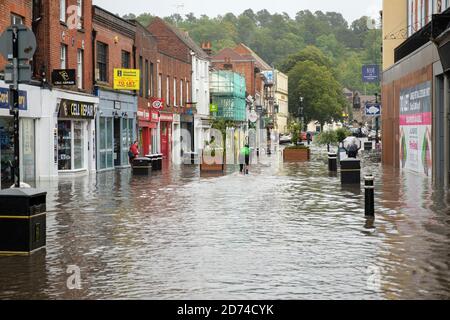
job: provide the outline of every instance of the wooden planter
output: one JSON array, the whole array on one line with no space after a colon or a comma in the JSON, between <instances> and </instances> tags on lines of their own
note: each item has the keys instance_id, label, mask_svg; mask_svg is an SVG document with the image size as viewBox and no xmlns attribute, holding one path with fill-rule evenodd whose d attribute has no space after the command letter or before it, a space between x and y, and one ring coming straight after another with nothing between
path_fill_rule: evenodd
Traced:
<instances>
[{"instance_id":1,"label":"wooden planter","mask_svg":"<svg viewBox=\"0 0 450 320\"><path fill-rule=\"evenodd\" d=\"M311 156L310 154L310 150L309 148L307 149L285 149L283 152L283 160L286 162L303 162L310 161Z\"/></svg>"},{"instance_id":2,"label":"wooden planter","mask_svg":"<svg viewBox=\"0 0 450 320\"><path fill-rule=\"evenodd\" d=\"M225 161L222 161L222 164L209 164L204 161L204 154L202 154L202 157L200 165L200 171L203 173L222 174L225 170Z\"/></svg>"}]
</instances>

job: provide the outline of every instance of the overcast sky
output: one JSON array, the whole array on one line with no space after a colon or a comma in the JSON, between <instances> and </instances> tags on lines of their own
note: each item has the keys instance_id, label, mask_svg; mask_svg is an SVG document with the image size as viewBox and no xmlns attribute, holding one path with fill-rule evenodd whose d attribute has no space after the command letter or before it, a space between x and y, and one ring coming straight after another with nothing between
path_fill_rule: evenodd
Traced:
<instances>
[{"instance_id":1,"label":"overcast sky","mask_svg":"<svg viewBox=\"0 0 450 320\"><path fill-rule=\"evenodd\" d=\"M139 14L145 12L164 17L178 12L183 15L192 12L197 16L204 14L211 16L232 12L236 14L242 13L246 9L251 8L256 12L262 9L268 9L271 13L278 12L287 12L291 17L295 17L295 13L302 10L308 9L313 12L319 10L340 12L350 23L364 15L371 16L377 15L381 8L382 0L229 0L225 1L209 0L127 0L123 1L111 0L93 0L94 4L102 7L110 11L121 15L129 13ZM185 7L176 7L182 5Z\"/></svg>"}]
</instances>

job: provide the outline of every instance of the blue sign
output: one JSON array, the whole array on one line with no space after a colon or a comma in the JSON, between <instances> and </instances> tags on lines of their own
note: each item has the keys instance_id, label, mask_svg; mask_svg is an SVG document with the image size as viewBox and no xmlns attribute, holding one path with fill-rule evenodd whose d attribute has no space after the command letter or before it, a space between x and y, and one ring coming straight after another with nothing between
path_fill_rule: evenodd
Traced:
<instances>
[{"instance_id":1,"label":"blue sign","mask_svg":"<svg viewBox=\"0 0 450 320\"><path fill-rule=\"evenodd\" d=\"M5 88L0 88L0 109L10 109L9 102L9 89ZM27 92L25 91L19 91L19 110L24 111L28 110L27 109Z\"/></svg>"},{"instance_id":2,"label":"blue sign","mask_svg":"<svg viewBox=\"0 0 450 320\"><path fill-rule=\"evenodd\" d=\"M380 80L380 70L379 65L364 65L362 68L362 81L366 83L379 82Z\"/></svg>"},{"instance_id":3,"label":"blue sign","mask_svg":"<svg viewBox=\"0 0 450 320\"><path fill-rule=\"evenodd\" d=\"M373 103L367 103L365 107L365 115L368 116L381 116L381 104Z\"/></svg>"}]
</instances>

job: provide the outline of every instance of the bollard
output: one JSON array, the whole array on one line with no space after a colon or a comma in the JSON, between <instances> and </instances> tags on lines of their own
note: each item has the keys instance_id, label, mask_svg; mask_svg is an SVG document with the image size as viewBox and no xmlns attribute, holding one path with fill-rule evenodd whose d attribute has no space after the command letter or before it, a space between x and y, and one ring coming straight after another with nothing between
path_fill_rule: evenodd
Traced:
<instances>
[{"instance_id":1,"label":"bollard","mask_svg":"<svg viewBox=\"0 0 450 320\"><path fill-rule=\"evenodd\" d=\"M329 153L328 155L328 159L329 171L332 172L337 172L337 154L335 153Z\"/></svg>"},{"instance_id":2,"label":"bollard","mask_svg":"<svg viewBox=\"0 0 450 320\"><path fill-rule=\"evenodd\" d=\"M374 218L375 216L375 204L374 193L375 189L374 184L374 179L373 175L367 175L369 176L365 176L365 216L369 218Z\"/></svg>"},{"instance_id":3,"label":"bollard","mask_svg":"<svg viewBox=\"0 0 450 320\"><path fill-rule=\"evenodd\" d=\"M361 162L359 159L347 158L349 159L345 159L340 162L341 166L341 183L344 185L360 185L361 181Z\"/></svg>"}]
</instances>

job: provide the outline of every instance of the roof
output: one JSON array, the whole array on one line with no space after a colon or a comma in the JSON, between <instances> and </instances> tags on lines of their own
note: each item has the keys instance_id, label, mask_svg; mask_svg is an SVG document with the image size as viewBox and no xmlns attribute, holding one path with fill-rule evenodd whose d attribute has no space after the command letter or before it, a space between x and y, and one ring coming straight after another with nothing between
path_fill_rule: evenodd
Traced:
<instances>
[{"instance_id":1,"label":"roof","mask_svg":"<svg viewBox=\"0 0 450 320\"><path fill-rule=\"evenodd\" d=\"M236 48L240 46L247 50L250 54L250 56L254 58L259 66L261 70L272 70L273 68L267 63L255 52L250 48L243 43L240 43Z\"/></svg>"},{"instance_id":2,"label":"roof","mask_svg":"<svg viewBox=\"0 0 450 320\"><path fill-rule=\"evenodd\" d=\"M231 59L231 61L235 61L237 62L241 61L244 62L253 61L255 60L251 57L241 55L232 49L230 48L224 48L219 52L215 55L211 57L211 60L216 61L223 61L227 58Z\"/></svg>"},{"instance_id":3,"label":"roof","mask_svg":"<svg viewBox=\"0 0 450 320\"><path fill-rule=\"evenodd\" d=\"M209 59L209 57L204 50L199 47L196 43L188 34L168 23L164 20L158 17L155 17L150 24L151 24L155 21L158 20L164 23L167 28L173 33L190 49L195 52L195 53L199 58L204 59Z\"/></svg>"}]
</instances>

